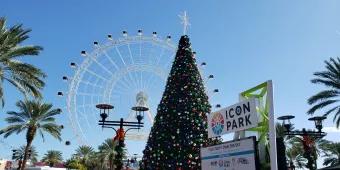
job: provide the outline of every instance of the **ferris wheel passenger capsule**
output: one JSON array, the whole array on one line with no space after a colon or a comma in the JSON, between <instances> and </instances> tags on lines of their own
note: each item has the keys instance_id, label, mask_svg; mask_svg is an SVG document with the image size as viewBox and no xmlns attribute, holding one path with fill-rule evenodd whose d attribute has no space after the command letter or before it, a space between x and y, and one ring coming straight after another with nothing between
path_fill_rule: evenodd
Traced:
<instances>
[{"instance_id":1,"label":"ferris wheel passenger capsule","mask_svg":"<svg viewBox=\"0 0 340 170\"><path fill-rule=\"evenodd\" d=\"M76 68L76 63L72 62L70 64L71 68Z\"/></svg>"},{"instance_id":2,"label":"ferris wheel passenger capsule","mask_svg":"<svg viewBox=\"0 0 340 170\"><path fill-rule=\"evenodd\" d=\"M216 93L220 91L218 89L214 89L213 92Z\"/></svg>"},{"instance_id":3,"label":"ferris wheel passenger capsule","mask_svg":"<svg viewBox=\"0 0 340 170\"><path fill-rule=\"evenodd\" d=\"M171 40L171 36L169 34L167 37L167 41L170 41Z\"/></svg>"},{"instance_id":4,"label":"ferris wheel passenger capsule","mask_svg":"<svg viewBox=\"0 0 340 170\"><path fill-rule=\"evenodd\" d=\"M202 66L206 66L206 62L202 62L201 65Z\"/></svg>"},{"instance_id":5,"label":"ferris wheel passenger capsule","mask_svg":"<svg viewBox=\"0 0 340 170\"><path fill-rule=\"evenodd\" d=\"M68 81L68 77L67 76L63 76L62 78L64 81Z\"/></svg>"},{"instance_id":6,"label":"ferris wheel passenger capsule","mask_svg":"<svg viewBox=\"0 0 340 170\"><path fill-rule=\"evenodd\" d=\"M86 52L87 51L81 51L81 55L85 57L87 55Z\"/></svg>"},{"instance_id":7,"label":"ferris wheel passenger capsule","mask_svg":"<svg viewBox=\"0 0 340 170\"><path fill-rule=\"evenodd\" d=\"M210 79L214 78L214 75L209 75L208 78Z\"/></svg>"},{"instance_id":8,"label":"ferris wheel passenger capsule","mask_svg":"<svg viewBox=\"0 0 340 170\"><path fill-rule=\"evenodd\" d=\"M123 31L123 36L126 37L127 37L128 34L127 31Z\"/></svg>"},{"instance_id":9,"label":"ferris wheel passenger capsule","mask_svg":"<svg viewBox=\"0 0 340 170\"><path fill-rule=\"evenodd\" d=\"M66 141L65 144L66 146L67 144L67 146L71 144L71 142L70 141Z\"/></svg>"},{"instance_id":10,"label":"ferris wheel passenger capsule","mask_svg":"<svg viewBox=\"0 0 340 170\"><path fill-rule=\"evenodd\" d=\"M157 32L153 32L152 35L153 37L157 37Z\"/></svg>"},{"instance_id":11,"label":"ferris wheel passenger capsule","mask_svg":"<svg viewBox=\"0 0 340 170\"><path fill-rule=\"evenodd\" d=\"M138 35L141 36L142 34L142 30L138 30Z\"/></svg>"},{"instance_id":12,"label":"ferris wheel passenger capsule","mask_svg":"<svg viewBox=\"0 0 340 170\"><path fill-rule=\"evenodd\" d=\"M96 46L98 46L98 42L96 41L95 41L92 43Z\"/></svg>"},{"instance_id":13,"label":"ferris wheel passenger capsule","mask_svg":"<svg viewBox=\"0 0 340 170\"><path fill-rule=\"evenodd\" d=\"M109 33L107 36L109 40L113 40L112 37L111 33L110 35Z\"/></svg>"},{"instance_id":14,"label":"ferris wheel passenger capsule","mask_svg":"<svg viewBox=\"0 0 340 170\"><path fill-rule=\"evenodd\" d=\"M59 91L58 93L57 91L57 95L61 97L63 96L63 92Z\"/></svg>"},{"instance_id":15,"label":"ferris wheel passenger capsule","mask_svg":"<svg viewBox=\"0 0 340 170\"><path fill-rule=\"evenodd\" d=\"M222 106L220 104L215 104L217 105L214 107L219 108Z\"/></svg>"}]
</instances>

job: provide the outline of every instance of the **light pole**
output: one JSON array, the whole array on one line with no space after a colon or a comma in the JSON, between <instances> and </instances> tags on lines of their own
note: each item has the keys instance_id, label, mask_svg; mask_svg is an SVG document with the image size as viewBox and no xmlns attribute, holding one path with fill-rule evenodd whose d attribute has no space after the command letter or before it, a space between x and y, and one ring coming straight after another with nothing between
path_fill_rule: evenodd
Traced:
<instances>
[{"instance_id":1,"label":"light pole","mask_svg":"<svg viewBox=\"0 0 340 170\"><path fill-rule=\"evenodd\" d=\"M287 115L276 118L279 120L282 120L282 124L285 129L285 135L290 136L301 136L302 138L303 147L304 151L304 157L308 160L307 164L307 168L311 169L312 170L316 169L316 163L314 159L312 159L312 153L311 146L313 145L313 141L309 137L313 137L316 139L326 136L326 132L322 132L323 125L322 127L322 121L327 118L323 116L316 116L308 119L308 120L313 121L314 121L316 130L318 131L312 130L307 130L304 128L301 130L296 130L292 131L293 126L290 121L291 120L296 117L291 115L290 115ZM294 169L296 168L294 167L290 167Z\"/></svg>"},{"instance_id":2,"label":"light pole","mask_svg":"<svg viewBox=\"0 0 340 170\"><path fill-rule=\"evenodd\" d=\"M116 168L117 170L121 170L123 166L123 153L122 155L123 147L125 146L124 142L125 134L130 130L135 129L139 129L143 126L144 122L141 122L144 117L144 112L150 110L146 107L142 106L136 106L131 108L136 112L136 116L137 122L132 122L126 121L122 118L118 121L114 121L106 120L109 116L109 114L110 110L114 108L112 105L106 104L99 104L95 106L100 110L100 115L101 119L98 124L102 126L102 128L108 128L112 129L116 132L116 136L113 139L118 141L118 144L115 149L117 152L115 159L116 165L117 163ZM129 127L125 132L124 127ZM119 129L115 129L115 127L119 127Z\"/></svg>"}]
</instances>

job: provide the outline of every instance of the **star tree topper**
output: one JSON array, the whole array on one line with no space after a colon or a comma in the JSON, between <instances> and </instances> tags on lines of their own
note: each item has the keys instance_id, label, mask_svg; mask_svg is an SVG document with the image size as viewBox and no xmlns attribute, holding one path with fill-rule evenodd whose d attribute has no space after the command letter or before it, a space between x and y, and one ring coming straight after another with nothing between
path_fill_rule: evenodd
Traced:
<instances>
[{"instance_id":1,"label":"star tree topper","mask_svg":"<svg viewBox=\"0 0 340 170\"><path fill-rule=\"evenodd\" d=\"M189 25L190 27L189 18L185 10L183 14L184 15L179 15L180 18L182 22L180 23L183 24L183 35L186 35L188 30Z\"/></svg>"}]
</instances>

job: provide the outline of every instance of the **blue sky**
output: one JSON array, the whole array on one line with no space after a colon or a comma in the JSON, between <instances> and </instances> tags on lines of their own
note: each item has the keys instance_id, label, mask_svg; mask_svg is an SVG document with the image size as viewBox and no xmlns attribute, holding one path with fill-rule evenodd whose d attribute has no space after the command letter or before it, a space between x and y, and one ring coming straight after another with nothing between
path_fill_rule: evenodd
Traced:
<instances>
[{"instance_id":1,"label":"blue sky","mask_svg":"<svg viewBox=\"0 0 340 170\"><path fill-rule=\"evenodd\" d=\"M44 47L44 51L37 57L29 57L24 60L42 68L48 75L46 82L46 87L43 92L47 102L51 102L57 107L65 107L64 99L56 97L56 92L66 87L61 80L62 76L70 70L68 66L70 61L81 61L79 54L81 50L90 48L94 40L103 40L109 32L115 37L121 36L121 30L127 30L131 33L136 33L138 29L143 29L146 34L156 31L161 35L171 34L176 44L182 32L182 26L177 15L186 10L189 14L191 25L189 32L193 48L197 51L197 60L207 62L209 66L203 71L207 74L214 74L216 78L207 84L210 89L219 88L221 92L212 98L212 104L220 103L224 107L238 101L238 93L271 78L275 87L275 115L293 114L297 117L294 121L297 128L306 127L311 128L315 127L312 122L307 121L308 116L304 113L308 110L307 98L322 88L311 84L312 73L323 69L323 61L340 54L340 1L215 1L211 3L191 0L187 1L82 1L31 1L3 0L0 7L0 16L6 16L9 25L23 23L26 28L32 28L31 37L25 44L36 44ZM62 150L67 159L76 146L76 141L69 147L50 138L44 143L38 137L33 144L39 146L38 150L41 155L49 149ZM14 103L21 98L11 87L6 86L6 105L2 110L0 128L6 125L3 120L6 111L15 110ZM22 135L8 137L5 141L11 145L16 146L26 143ZM11 155L8 148L0 146L0 157L6 157ZM330 133L326 138L335 141L339 141L339 133ZM65 129L63 135L64 139L70 139L73 135L70 129ZM59 117L59 122L67 124L67 112ZM133 152L140 152L144 144L136 146L131 146ZM333 126L332 120L327 120L324 126ZM107 138L98 132L100 138Z\"/></svg>"}]
</instances>

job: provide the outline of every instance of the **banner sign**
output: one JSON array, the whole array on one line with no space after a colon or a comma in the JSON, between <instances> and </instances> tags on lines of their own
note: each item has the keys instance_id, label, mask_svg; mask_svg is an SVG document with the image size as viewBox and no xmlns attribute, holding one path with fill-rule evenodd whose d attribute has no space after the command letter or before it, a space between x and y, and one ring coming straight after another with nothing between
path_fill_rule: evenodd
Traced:
<instances>
[{"instance_id":1,"label":"banner sign","mask_svg":"<svg viewBox=\"0 0 340 170\"><path fill-rule=\"evenodd\" d=\"M201 148L201 164L202 170L257 170L256 156L255 137L249 137L238 140L226 142L218 145L206 147Z\"/></svg>"},{"instance_id":2,"label":"banner sign","mask_svg":"<svg viewBox=\"0 0 340 170\"><path fill-rule=\"evenodd\" d=\"M255 98L250 98L252 99L245 100L233 105L212 113L208 115L208 136L209 138L223 135L224 134L247 129L258 126L258 119L257 108L256 110L257 103Z\"/></svg>"}]
</instances>

